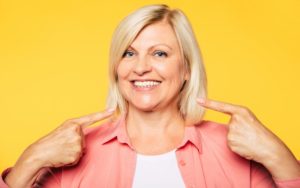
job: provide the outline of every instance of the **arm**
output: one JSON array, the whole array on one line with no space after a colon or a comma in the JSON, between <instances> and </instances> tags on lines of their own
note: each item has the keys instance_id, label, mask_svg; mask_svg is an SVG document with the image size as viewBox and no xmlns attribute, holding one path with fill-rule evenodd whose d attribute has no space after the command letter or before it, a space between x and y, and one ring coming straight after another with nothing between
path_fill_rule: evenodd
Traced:
<instances>
[{"instance_id":1,"label":"arm","mask_svg":"<svg viewBox=\"0 0 300 188\"><path fill-rule=\"evenodd\" d=\"M8 186L12 188L16 188L21 187L27 188L36 187L36 185L42 185L47 187L56 188L60 187L61 171L60 169L55 169L45 168L41 167L44 165L38 163L38 161L30 158L30 155L27 159L26 157L26 153L27 149L21 156L13 168L8 169L4 172L2 178L4 178L0 180L0 188L8 188ZM24 160L21 158L25 158Z\"/></svg>"},{"instance_id":2,"label":"arm","mask_svg":"<svg viewBox=\"0 0 300 188\"><path fill-rule=\"evenodd\" d=\"M251 161L251 187L256 188L265 188L269 187L286 188L299 188L300 182L300 178L298 178L290 180L279 180L273 179L271 174L270 173L264 166L260 164L255 162L256 161Z\"/></svg>"},{"instance_id":3,"label":"arm","mask_svg":"<svg viewBox=\"0 0 300 188\"><path fill-rule=\"evenodd\" d=\"M6 177L4 181L10 188L30 188L33 184L44 181L48 184L47 177L52 171L48 169L54 169L68 165L69 166L77 164L83 154L83 150L85 146L85 141L83 131L84 128L98 121L105 119L113 114L114 110L109 110L101 113L95 113L75 119L68 120L59 127L27 148L20 157L13 168L11 170ZM51 178L55 180L58 178Z\"/></svg>"},{"instance_id":4,"label":"arm","mask_svg":"<svg viewBox=\"0 0 300 188\"><path fill-rule=\"evenodd\" d=\"M24 155L24 153L19 159L15 165L10 171L4 178L4 182L10 187L15 188L22 187L27 188L32 187L35 181L38 177L42 166L35 161L29 158L27 160Z\"/></svg>"},{"instance_id":5,"label":"arm","mask_svg":"<svg viewBox=\"0 0 300 188\"><path fill-rule=\"evenodd\" d=\"M36 176L35 181L34 181L26 187L34 187L53 188L60 188L61 186L62 169L60 168L54 169L47 168L40 170L38 174ZM6 176L11 172L12 168L7 168L2 174L0 180L0 188L12 188L17 186L19 185L12 185L14 186L9 185L5 182Z\"/></svg>"},{"instance_id":6,"label":"arm","mask_svg":"<svg viewBox=\"0 0 300 188\"><path fill-rule=\"evenodd\" d=\"M231 118L228 124L229 131L227 137L227 142L229 147L232 151L249 160L255 161L263 165L269 172L275 182L300 179L300 165L293 154L283 142L260 122L250 110L245 107L206 99L199 99L198 102L201 106L224 113L229 114ZM297 187L300 187L299 183Z\"/></svg>"}]
</instances>

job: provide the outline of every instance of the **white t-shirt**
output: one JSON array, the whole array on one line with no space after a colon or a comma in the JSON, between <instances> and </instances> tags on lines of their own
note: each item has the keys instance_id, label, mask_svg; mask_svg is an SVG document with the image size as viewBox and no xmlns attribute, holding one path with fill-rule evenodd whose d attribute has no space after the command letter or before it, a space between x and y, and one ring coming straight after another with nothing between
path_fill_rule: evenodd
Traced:
<instances>
[{"instance_id":1,"label":"white t-shirt","mask_svg":"<svg viewBox=\"0 0 300 188\"><path fill-rule=\"evenodd\" d=\"M175 149L173 151L158 155L147 155L137 154L137 160L136 169L133 182L133 188L184 188L185 186L181 175L179 169L176 158Z\"/></svg>"}]
</instances>

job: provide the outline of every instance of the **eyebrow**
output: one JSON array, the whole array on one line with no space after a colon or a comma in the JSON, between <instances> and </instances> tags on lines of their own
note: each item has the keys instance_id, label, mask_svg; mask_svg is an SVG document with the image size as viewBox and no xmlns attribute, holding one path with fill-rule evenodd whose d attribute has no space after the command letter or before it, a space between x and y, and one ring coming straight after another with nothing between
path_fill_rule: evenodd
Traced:
<instances>
[{"instance_id":1,"label":"eyebrow","mask_svg":"<svg viewBox=\"0 0 300 188\"><path fill-rule=\"evenodd\" d=\"M152 46L149 48L150 50L157 46L164 46L170 49L171 50L172 50L174 49L170 46L166 44L160 43L158 44L156 44ZM134 51L138 51L131 45L127 48L129 49L130 48L134 50Z\"/></svg>"},{"instance_id":2,"label":"eyebrow","mask_svg":"<svg viewBox=\"0 0 300 188\"><path fill-rule=\"evenodd\" d=\"M150 49L151 49L157 46L164 46L170 49L170 50L174 49L172 47L166 44L160 43L158 44L156 44L150 47Z\"/></svg>"}]
</instances>

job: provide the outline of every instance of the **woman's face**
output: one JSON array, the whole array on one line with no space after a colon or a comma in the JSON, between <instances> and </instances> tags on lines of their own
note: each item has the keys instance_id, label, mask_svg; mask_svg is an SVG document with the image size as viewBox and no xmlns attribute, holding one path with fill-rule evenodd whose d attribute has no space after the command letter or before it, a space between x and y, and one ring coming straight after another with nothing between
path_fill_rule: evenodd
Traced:
<instances>
[{"instance_id":1,"label":"woman's face","mask_svg":"<svg viewBox=\"0 0 300 188\"><path fill-rule=\"evenodd\" d=\"M128 103L130 108L135 108L144 111L151 111L160 110L166 108L177 108L179 94L184 82L188 77L184 70L183 58L181 54L179 45L175 34L172 28L168 23L162 22L157 22L159 23L152 24L144 28L125 52L121 61L117 68L118 82L119 88L123 96Z\"/></svg>"}]
</instances>

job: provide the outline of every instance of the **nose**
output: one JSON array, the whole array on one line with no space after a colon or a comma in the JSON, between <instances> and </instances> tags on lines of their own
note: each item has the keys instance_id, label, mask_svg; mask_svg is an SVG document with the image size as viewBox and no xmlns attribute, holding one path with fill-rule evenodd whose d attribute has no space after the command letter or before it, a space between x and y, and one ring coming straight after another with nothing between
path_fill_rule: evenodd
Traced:
<instances>
[{"instance_id":1,"label":"nose","mask_svg":"<svg viewBox=\"0 0 300 188\"><path fill-rule=\"evenodd\" d=\"M134 71L133 69L134 73L135 73L140 76L141 76L149 72L151 72L152 68L152 67L150 63L149 58L148 60L145 56L145 58L139 58L136 62L134 67Z\"/></svg>"}]
</instances>

